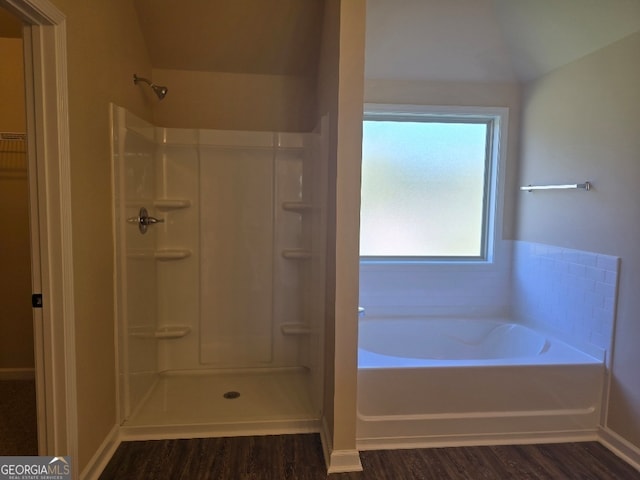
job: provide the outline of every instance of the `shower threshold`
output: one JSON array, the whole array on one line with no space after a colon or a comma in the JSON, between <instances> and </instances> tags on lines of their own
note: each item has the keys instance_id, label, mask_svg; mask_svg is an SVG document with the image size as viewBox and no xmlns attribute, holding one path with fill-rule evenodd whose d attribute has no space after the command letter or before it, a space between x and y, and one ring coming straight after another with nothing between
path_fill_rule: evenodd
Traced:
<instances>
[{"instance_id":1,"label":"shower threshold","mask_svg":"<svg viewBox=\"0 0 640 480\"><path fill-rule=\"evenodd\" d=\"M121 435L128 439L149 439L207 437L319 432L319 413L313 406L309 392L309 374L307 369L299 368L273 369L182 371L162 372L146 397L121 428Z\"/></svg>"}]
</instances>

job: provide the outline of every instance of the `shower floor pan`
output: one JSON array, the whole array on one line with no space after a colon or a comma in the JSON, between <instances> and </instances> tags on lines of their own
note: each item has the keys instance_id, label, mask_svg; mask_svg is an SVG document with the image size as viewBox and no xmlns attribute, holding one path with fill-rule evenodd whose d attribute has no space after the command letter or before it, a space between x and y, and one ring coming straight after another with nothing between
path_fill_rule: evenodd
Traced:
<instances>
[{"instance_id":1,"label":"shower floor pan","mask_svg":"<svg viewBox=\"0 0 640 480\"><path fill-rule=\"evenodd\" d=\"M149 439L252 435L319 432L319 414L314 408L309 393L309 375L306 369L279 369L271 370L257 369L253 370L229 370L182 372L167 372L160 374L157 381L139 407L121 427L121 435L127 439Z\"/></svg>"}]
</instances>

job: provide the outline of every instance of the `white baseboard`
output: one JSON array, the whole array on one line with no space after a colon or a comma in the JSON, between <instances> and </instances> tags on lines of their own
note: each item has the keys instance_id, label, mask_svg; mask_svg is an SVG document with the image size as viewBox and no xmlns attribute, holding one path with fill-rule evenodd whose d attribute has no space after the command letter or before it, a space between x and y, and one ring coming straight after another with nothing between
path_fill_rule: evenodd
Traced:
<instances>
[{"instance_id":1,"label":"white baseboard","mask_svg":"<svg viewBox=\"0 0 640 480\"><path fill-rule=\"evenodd\" d=\"M363 470L358 450L332 450L330 457L329 464L327 468L327 474L353 472L358 472Z\"/></svg>"},{"instance_id":2,"label":"white baseboard","mask_svg":"<svg viewBox=\"0 0 640 480\"><path fill-rule=\"evenodd\" d=\"M356 472L363 470L358 450L333 450L332 439L326 418L323 415L320 433L324 457L327 470L327 474L337 473Z\"/></svg>"},{"instance_id":3,"label":"white baseboard","mask_svg":"<svg viewBox=\"0 0 640 480\"><path fill-rule=\"evenodd\" d=\"M602 444L616 455L625 461L639 471L640 471L640 449L623 438L611 430L603 427L599 431L598 441Z\"/></svg>"},{"instance_id":4,"label":"white baseboard","mask_svg":"<svg viewBox=\"0 0 640 480\"><path fill-rule=\"evenodd\" d=\"M120 431L119 425L114 425L114 426L109 433L80 475L80 480L97 480L112 457L121 442Z\"/></svg>"},{"instance_id":5,"label":"white baseboard","mask_svg":"<svg viewBox=\"0 0 640 480\"><path fill-rule=\"evenodd\" d=\"M35 379L35 368L0 368L0 381L5 380L31 380Z\"/></svg>"},{"instance_id":6,"label":"white baseboard","mask_svg":"<svg viewBox=\"0 0 640 480\"><path fill-rule=\"evenodd\" d=\"M499 434L453 435L398 437L365 438L357 439L357 448L362 451L369 450L383 450L456 447L473 446L533 444L598 441L598 432L594 430L585 430L585 431L509 433Z\"/></svg>"}]
</instances>

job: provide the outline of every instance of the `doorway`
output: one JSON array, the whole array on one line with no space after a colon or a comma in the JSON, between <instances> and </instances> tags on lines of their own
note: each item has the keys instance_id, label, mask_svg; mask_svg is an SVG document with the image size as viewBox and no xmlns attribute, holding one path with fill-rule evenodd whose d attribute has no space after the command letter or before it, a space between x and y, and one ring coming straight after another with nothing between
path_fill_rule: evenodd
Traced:
<instances>
[{"instance_id":1,"label":"doorway","mask_svg":"<svg viewBox=\"0 0 640 480\"><path fill-rule=\"evenodd\" d=\"M71 213L66 36L66 17L47 0L0 0L0 6L20 20L24 47L24 77L29 184L30 247L32 267L32 292L41 293L42 303L32 310L34 339L33 343L37 399L38 451L40 455L68 456L77 457L77 434L75 366L75 330Z\"/></svg>"},{"instance_id":2,"label":"doorway","mask_svg":"<svg viewBox=\"0 0 640 480\"><path fill-rule=\"evenodd\" d=\"M29 186L27 162L26 111L24 87L24 64L21 20L0 8L0 61L3 74L0 78L0 102L3 106L0 116L0 223L2 227L0 234L0 345L0 416L0 455L38 455L33 319L31 304L31 245L29 219Z\"/></svg>"}]
</instances>

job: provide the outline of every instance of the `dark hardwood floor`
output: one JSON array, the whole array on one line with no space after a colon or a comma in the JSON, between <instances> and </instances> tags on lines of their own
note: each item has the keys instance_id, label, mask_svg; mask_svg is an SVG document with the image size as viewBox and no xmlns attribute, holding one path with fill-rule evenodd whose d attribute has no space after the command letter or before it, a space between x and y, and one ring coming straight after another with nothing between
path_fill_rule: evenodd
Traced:
<instances>
[{"instance_id":1,"label":"dark hardwood floor","mask_svg":"<svg viewBox=\"0 0 640 480\"><path fill-rule=\"evenodd\" d=\"M330 480L505 480L509 479L522 480L640 480L640 473L597 442L510 446L467 447L374 451L360 452L364 472L329 475ZM319 436L315 434L123 442L101 475L100 480L159 480L163 479L184 480L214 479L219 480L279 480L283 479L312 480L327 478Z\"/></svg>"}]
</instances>

